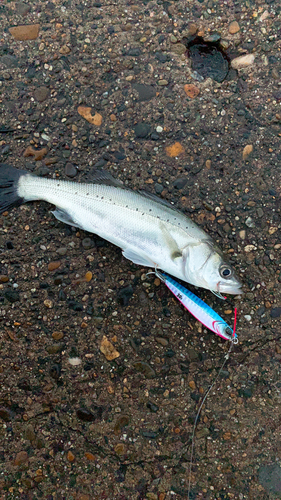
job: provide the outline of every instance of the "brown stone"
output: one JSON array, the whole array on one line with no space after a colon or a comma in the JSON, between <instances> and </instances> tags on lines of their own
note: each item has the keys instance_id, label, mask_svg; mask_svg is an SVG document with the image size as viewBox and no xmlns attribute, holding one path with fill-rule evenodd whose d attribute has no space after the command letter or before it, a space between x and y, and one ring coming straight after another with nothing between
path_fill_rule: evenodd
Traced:
<instances>
[{"instance_id":1,"label":"brown stone","mask_svg":"<svg viewBox=\"0 0 281 500\"><path fill-rule=\"evenodd\" d=\"M27 462L28 460L28 453L25 451L20 451L22 452L18 452L15 458L14 464L17 466L19 466Z\"/></svg>"},{"instance_id":2,"label":"brown stone","mask_svg":"<svg viewBox=\"0 0 281 500\"><path fill-rule=\"evenodd\" d=\"M229 26L228 30L230 34L235 34L240 31L240 27L237 21L232 21Z\"/></svg>"},{"instance_id":3,"label":"brown stone","mask_svg":"<svg viewBox=\"0 0 281 500\"><path fill-rule=\"evenodd\" d=\"M106 359L110 361L115 359L120 356L120 354L115 348L111 342L105 337L107 336L103 336L100 347L100 351L105 355Z\"/></svg>"},{"instance_id":4,"label":"brown stone","mask_svg":"<svg viewBox=\"0 0 281 500\"><path fill-rule=\"evenodd\" d=\"M192 99L193 99L199 95L200 91L198 87L197 87L193 84L187 84L184 86L184 90L188 97Z\"/></svg>"},{"instance_id":5,"label":"brown stone","mask_svg":"<svg viewBox=\"0 0 281 500\"><path fill-rule=\"evenodd\" d=\"M50 262L48 265L48 270L51 271L58 269L60 267L61 263L60 261L52 261L54 262Z\"/></svg>"},{"instance_id":6,"label":"brown stone","mask_svg":"<svg viewBox=\"0 0 281 500\"><path fill-rule=\"evenodd\" d=\"M47 87L43 86L42 86L40 87L39 87L35 90L34 95L35 100L39 101L37 102L42 102L46 100L49 94L49 90Z\"/></svg>"},{"instance_id":7,"label":"brown stone","mask_svg":"<svg viewBox=\"0 0 281 500\"><path fill-rule=\"evenodd\" d=\"M67 458L69 462L73 462L75 459L75 458L74 454L70 451L68 451L67 456Z\"/></svg>"},{"instance_id":8,"label":"brown stone","mask_svg":"<svg viewBox=\"0 0 281 500\"><path fill-rule=\"evenodd\" d=\"M77 111L80 115L81 116L88 121L88 122L97 126L100 126L102 122L102 117L99 113L95 113L95 115L92 115L91 112L91 107L79 106Z\"/></svg>"},{"instance_id":9,"label":"brown stone","mask_svg":"<svg viewBox=\"0 0 281 500\"><path fill-rule=\"evenodd\" d=\"M37 38L39 34L40 24L30 24L28 25L21 25L9 28L9 31L15 40L23 41L28 40L33 40Z\"/></svg>"},{"instance_id":10,"label":"brown stone","mask_svg":"<svg viewBox=\"0 0 281 500\"><path fill-rule=\"evenodd\" d=\"M69 54L71 51L71 50L67 45L63 45L59 50L59 53L63 55Z\"/></svg>"},{"instance_id":11,"label":"brown stone","mask_svg":"<svg viewBox=\"0 0 281 500\"><path fill-rule=\"evenodd\" d=\"M64 337L64 333L59 331L56 331L52 333L52 338L55 340L59 340L63 338Z\"/></svg>"}]
</instances>

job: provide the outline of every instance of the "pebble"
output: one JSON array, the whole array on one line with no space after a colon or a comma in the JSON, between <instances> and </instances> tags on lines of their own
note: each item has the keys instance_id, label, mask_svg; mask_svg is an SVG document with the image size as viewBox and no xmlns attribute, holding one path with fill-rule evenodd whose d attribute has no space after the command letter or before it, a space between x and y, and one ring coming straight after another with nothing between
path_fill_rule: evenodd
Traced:
<instances>
[{"instance_id":1,"label":"pebble","mask_svg":"<svg viewBox=\"0 0 281 500\"><path fill-rule=\"evenodd\" d=\"M90 282L92 279L93 274L91 273L93 272L89 271L87 273L86 271L85 278L86 282Z\"/></svg>"},{"instance_id":2,"label":"pebble","mask_svg":"<svg viewBox=\"0 0 281 500\"><path fill-rule=\"evenodd\" d=\"M89 237L87 237L82 240L82 245L84 249L89 249L94 247L95 245L95 244L94 240Z\"/></svg>"},{"instance_id":3,"label":"pebble","mask_svg":"<svg viewBox=\"0 0 281 500\"><path fill-rule=\"evenodd\" d=\"M165 79L159 79L161 80L157 80L159 81L157 82L159 86L166 86L168 85L168 81Z\"/></svg>"},{"instance_id":4,"label":"pebble","mask_svg":"<svg viewBox=\"0 0 281 500\"><path fill-rule=\"evenodd\" d=\"M162 133L163 131L163 127L159 126L156 127L156 132L158 133Z\"/></svg>"},{"instance_id":5,"label":"pebble","mask_svg":"<svg viewBox=\"0 0 281 500\"><path fill-rule=\"evenodd\" d=\"M251 315L244 315L244 317L248 322L251 321Z\"/></svg>"},{"instance_id":6,"label":"pebble","mask_svg":"<svg viewBox=\"0 0 281 500\"><path fill-rule=\"evenodd\" d=\"M8 276L4 275L0 275L0 283L4 283L9 281L9 280Z\"/></svg>"},{"instance_id":7,"label":"pebble","mask_svg":"<svg viewBox=\"0 0 281 500\"><path fill-rule=\"evenodd\" d=\"M0 407L0 418L5 422L10 422L8 421L12 420L12 416L13 416L11 411L3 407Z\"/></svg>"},{"instance_id":8,"label":"pebble","mask_svg":"<svg viewBox=\"0 0 281 500\"><path fill-rule=\"evenodd\" d=\"M185 151L183 147L179 142L176 142L170 146L168 146L165 148L166 152L169 157L176 157L185 152L183 151Z\"/></svg>"},{"instance_id":9,"label":"pebble","mask_svg":"<svg viewBox=\"0 0 281 500\"><path fill-rule=\"evenodd\" d=\"M147 407L152 413L156 413L159 409L159 408L156 404L152 402L148 402L146 406L147 406Z\"/></svg>"},{"instance_id":10,"label":"pebble","mask_svg":"<svg viewBox=\"0 0 281 500\"><path fill-rule=\"evenodd\" d=\"M122 431L123 428L129 425L130 419L128 415L122 415L120 416L119 416L114 426L114 434L116 435L120 435Z\"/></svg>"},{"instance_id":11,"label":"pebble","mask_svg":"<svg viewBox=\"0 0 281 500\"><path fill-rule=\"evenodd\" d=\"M26 16L29 11L31 10L31 6L25 3L21 2L16 2L16 12L17 14L22 16Z\"/></svg>"},{"instance_id":12,"label":"pebble","mask_svg":"<svg viewBox=\"0 0 281 500\"><path fill-rule=\"evenodd\" d=\"M247 253L252 252L250 251L256 250L256 249L255 245L248 244L250 245L246 245L244 248L244 251Z\"/></svg>"},{"instance_id":13,"label":"pebble","mask_svg":"<svg viewBox=\"0 0 281 500\"><path fill-rule=\"evenodd\" d=\"M60 331L54 331L52 334L52 338L55 340L60 340L64 337L64 333Z\"/></svg>"},{"instance_id":14,"label":"pebble","mask_svg":"<svg viewBox=\"0 0 281 500\"><path fill-rule=\"evenodd\" d=\"M79 366L82 362L82 360L80 358L76 357L72 357L68 358L69 365L70 363L73 366Z\"/></svg>"},{"instance_id":15,"label":"pebble","mask_svg":"<svg viewBox=\"0 0 281 500\"><path fill-rule=\"evenodd\" d=\"M253 145L246 145L243 150L243 160L246 160L251 153L252 153L253 149Z\"/></svg>"},{"instance_id":16,"label":"pebble","mask_svg":"<svg viewBox=\"0 0 281 500\"><path fill-rule=\"evenodd\" d=\"M120 356L120 354L115 348L112 343L108 340L106 336L103 336L100 347L100 351L103 353L107 360L111 361L115 359Z\"/></svg>"},{"instance_id":17,"label":"pebble","mask_svg":"<svg viewBox=\"0 0 281 500\"><path fill-rule=\"evenodd\" d=\"M9 31L15 40L23 41L28 40L33 40L37 38L39 34L40 24L30 24L28 25L21 25L9 28Z\"/></svg>"},{"instance_id":18,"label":"pebble","mask_svg":"<svg viewBox=\"0 0 281 500\"><path fill-rule=\"evenodd\" d=\"M14 463L17 466L19 466L27 462L28 460L28 453L25 451L22 451L18 452L15 458Z\"/></svg>"},{"instance_id":19,"label":"pebble","mask_svg":"<svg viewBox=\"0 0 281 500\"><path fill-rule=\"evenodd\" d=\"M70 451L68 451L67 456L67 460L70 462L74 462L75 458L74 454Z\"/></svg>"},{"instance_id":20,"label":"pebble","mask_svg":"<svg viewBox=\"0 0 281 500\"><path fill-rule=\"evenodd\" d=\"M126 306L129 304L130 299L133 295L133 289L132 285L129 285L119 290L118 293L117 298L118 296L118 301L121 305Z\"/></svg>"},{"instance_id":21,"label":"pebble","mask_svg":"<svg viewBox=\"0 0 281 500\"><path fill-rule=\"evenodd\" d=\"M141 102L142 101L148 101L152 99L152 98L156 96L156 91L153 85L147 85L138 83L134 83L133 85L132 83L132 88L137 91L139 96L138 100Z\"/></svg>"},{"instance_id":22,"label":"pebble","mask_svg":"<svg viewBox=\"0 0 281 500\"><path fill-rule=\"evenodd\" d=\"M199 95L200 91L198 87L197 87L193 84L187 84L185 85L184 86L184 90L186 94L189 98L193 99Z\"/></svg>"},{"instance_id":23,"label":"pebble","mask_svg":"<svg viewBox=\"0 0 281 500\"><path fill-rule=\"evenodd\" d=\"M61 256L62 256L66 255L67 251L67 248L65 247L59 247L61 248L57 249L57 253Z\"/></svg>"},{"instance_id":24,"label":"pebble","mask_svg":"<svg viewBox=\"0 0 281 500\"><path fill-rule=\"evenodd\" d=\"M180 178L176 179L173 183L173 186L177 189L181 189L185 186L187 182L187 178L183 177L184 178Z\"/></svg>"},{"instance_id":25,"label":"pebble","mask_svg":"<svg viewBox=\"0 0 281 500\"><path fill-rule=\"evenodd\" d=\"M142 122L136 125L134 129L135 132L135 136L138 138L143 138L147 137L151 129L151 127L149 124Z\"/></svg>"},{"instance_id":26,"label":"pebble","mask_svg":"<svg viewBox=\"0 0 281 500\"><path fill-rule=\"evenodd\" d=\"M60 267L61 263L60 261L52 261L54 262L50 262L48 265L48 270L51 271L58 269Z\"/></svg>"},{"instance_id":27,"label":"pebble","mask_svg":"<svg viewBox=\"0 0 281 500\"><path fill-rule=\"evenodd\" d=\"M166 338L160 337L156 337L155 340L160 344L163 346L167 346L169 342L168 341Z\"/></svg>"},{"instance_id":28,"label":"pebble","mask_svg":"<svg viewBox=\"0 0 281 500\"><path fill-rule=\"evenodd\" d=\"M239 230L239 235L242 240L244 240L246 237L246 231L245 230L241 230L240 232Z\"/></svg>"},{"instance_id":29,"label":"pebble","mask_svg":"<svg viewBox=\"0 0 281 500\"><path fill-rule=\"evenodd\" d=\"M277 495L277 498L280 498L281 492L281 468L279 463L272 463L262 465L259 470L258 477L260 483L267 493L273 495Z\"/></svg>"},{"instance_id":30,"label":"pebble","mask_svg":"<svg viewBox=\"0 0 281 500\"><path fill-rule=\"evenodd\" d=\"M251 228L255 227L255 223L251 217L247 217L246 221L245 222L246 225L250 228Z\"/></svg>"},{"instance_id":31,"label":"pebble","mask_svg":"<svg viewBox=\"0 0 281 500\"><path fill-rule=\"evenodd\" d=\"M277 318L281 316L281 307L275 307L277 308L273 308L270 313L270 316L273 318Z\"/></svg>"},{"instance_id":32,"label":"pebble","mask_svg":"<svg viewBox=\"0 0 281 500\"><path fill-rule=\"evenodd\" d=\"M93 422L95 419L96 421L96 415L94 415L91 411L86 408L79 408L76 413L77 418L82 421L87 422Z\"/></svg>"},{"instance_id":33,"label":"pebble","mask_svg":"<svg viewBox=\"0 0 281 500\"><path fill-rule=\"evenodd\" d=\"M176 54L179 55L185 54L187 49L185 45L180 43L175 43L177 44L172 45L170 49L171 52Z\"/></svg>"},{"instance_id":34,"label":"pebble","mask_svg":"<svg viewBox=\"0 0 281 500\"><path fill-rule=\"evenodd\" d=\"M24 157L28 157L33 156L35 161L41 161L48 152L48 149L45 147L39 150L34 149L32 146L28 146L24 152L23 155ZM48 170L47 168L47 172L48 174Z\"/></svg>"},{"instance_id":35,"label":"pebble","mask_svg":"<svg viewBox=\"0 0 281 500\"><path fill-rule=\"evenodd\" d=\"M240 56L232 60L231 63L232 68L237 69L239 69L247 67L253 64L254 63L255 55L253 54L245 54L247 55Z\"/></svg>"},{"instance_id":36,"label":"pebble","mask_svg":"<svg viewBox=\"0 0 281 500\"><path fill-rule=\"evenodd\" d=\"M77 174L77 170L75 166L72 163L68 162L67 162L65 166L65 175L71 178L74 178Z\"/></svg>"},{"instance_id":37,"label":"pebble","mask_svg":"<svg viewBox=\"0 0 281 500\"><path fill-rule=\"evenodd\" d=\"M139 362L135 362L133 365L136 370L136 371L141 373L148 379L154 378L156 374L154 369L146 362L142 361L137 361Z\"/></svg>"},{"instance_id":38,"label":"pebble","mask_svg":"<svg viewBox=\"0 0 281 500\"><path fill-rule=\"evenodd\" d=\"M39 87L34 91L34 97L38 102L42 102L46 100L49 94L49 90L47 87L43 86Z\"/></svg>"},{"instance_id":39,"label":"pebble","mask_svg":"<svg viewBox=\"0 0 281 500\"><path fill-rule=\"evenodd\" d=\"M91 461L95 461L96 459L95 455L93 455L93 454L89 452L85 452L85 454L84 455L87 460Z\"/></svg>"},{"instance_id":40,"label":"pebble","mask_svg":"<svg viewBox=\"0 0 281 500\"><path fill-rule=\"evenodd\" d=\"M85 120L94 125L99 126L101 125L102 121L102 117L99 113L95 113L95 115L92 115L91 112L91 107L79 106L77 110L79 115L83 117Z\"/></svg>"},{"instance_id":41,"label":"pebble","mask_svg":"<svg viewBox=\"0 0 281 500\"><path fill-rule=\"evenodd\" d=\"M71 50L67 45L63 45L59 50L59 53L63 55L66 55L70 53L71 51Z\"/></svg>"},{"instance_id":42,"label":"pebble","mask_svg":"<svg viewBox=\"0 0 281 500\"><path fill-rule=\"evenodd\" d=\"M10 303L14 303L20 301L20 295L18 291L12 290L6 290L4 294L5 297Z\"/></svg>"},{"instance_id":43,"label":"pebble","mask_svg":"<svg viewBox=\"0 0 281 500\"><path fill-rule=\"evenodd\" d=\"M229 26L228 30L230 34L235 34L240 31L240 27L237 21L232 21L229 25Z\"/></svg>"}]
</instances>

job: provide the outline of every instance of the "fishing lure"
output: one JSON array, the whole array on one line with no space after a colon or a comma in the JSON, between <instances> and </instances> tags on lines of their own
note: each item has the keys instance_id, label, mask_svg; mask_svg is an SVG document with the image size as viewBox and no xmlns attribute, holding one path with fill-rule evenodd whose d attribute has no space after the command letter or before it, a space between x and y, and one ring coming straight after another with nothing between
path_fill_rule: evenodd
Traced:
<instances>
[{"instance_id":1,"label":"fishing lure","mask_svg":"<svg viewBox=\"0 0 281 500\"><path fill-rule=\"evenodd\" d=\"M209 306L198 297L164 273L160 273L156 269L155 273L165 284L169 289L192 315L205 326L213 332L224 339L231 341L236 345L238 342L238 338L235 332L235 326L233 331L226 322ZM235 312L235 321L236 319L236 310Z\"/></svg>"}]
</instances>

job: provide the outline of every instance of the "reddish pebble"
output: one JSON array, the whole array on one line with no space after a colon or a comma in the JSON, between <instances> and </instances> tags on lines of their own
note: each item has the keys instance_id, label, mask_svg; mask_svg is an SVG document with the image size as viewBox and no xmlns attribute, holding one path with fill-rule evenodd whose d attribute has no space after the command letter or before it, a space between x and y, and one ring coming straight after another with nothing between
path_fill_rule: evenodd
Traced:
<instances>
[{"instance_id":1,"label":"reddish pebble","mask_svg":"<svg viewBox=\"0 0 281 500\"><path fill-rule=\"evenodd\" d=\"M92 272L90 271L88 271L85 276L86 281L89 282L91 281L92 277Z\"/></svg>"},{"instance_id":2,"label":"reddish pebble","mask_svg":"<svg viewBox=\"0 0 281 500\"><path fill-rule=\"evenodd\" d=\"M54 262L50 262L48 265L48 270L51 271L58 269L60 267L61 263L60 261L52 261Z\"/></svg>"},{"instance_id":3,"label":"reddish pebble","mask_svg":"<svg viewBox=\"0 0 281 500\"><path fill-rule=\"evenodd\" d=\"M64 337L64 333L59 331L56 331L52 333L52 338L56 340L59 340L63 338Z\"/></svg>"},{"instance_id":4,"label":"reddish pebble","mask_svg":"<svg viewBox=\"0 0 281 500\"><path fill-rule=\"evenodd\" d=\"M75 459L75 458L74 454L70 451L68 451L67 456L67 458L69 462L73 462Z\"/></svg>"},{"instance_id":5,"label":"reddish pebble","mask_svg":"<svg viewBox=\"0 0 281 500\"><path fill-rule=\"evenodd\" d=\"M89 452L85 452L85 457L88 459L86 460L93 461L97 458L93 455L93 454Z\"/></svg>"},{"instance_id":6,"label":"reddish pebble","mask_svg":"<svg viewBox=\"0 0 281 500\"><path fill-rule=\"evenodd\" d=\"M8 276L4 275L1 275L0 278L0 282L3 283L8 282L9 280Z\"/></svg>"}]
</instances>

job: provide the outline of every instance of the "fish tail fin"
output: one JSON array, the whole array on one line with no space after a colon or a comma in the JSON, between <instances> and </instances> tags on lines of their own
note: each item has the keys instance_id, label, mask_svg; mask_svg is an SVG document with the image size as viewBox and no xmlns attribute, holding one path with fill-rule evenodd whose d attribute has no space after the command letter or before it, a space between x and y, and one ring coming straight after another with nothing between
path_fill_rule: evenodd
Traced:
<instances>
[{"instance_id":1,"label":"fish tail fin","mask_svg":"<svg viewBox=\"0 0 281 500\"><path fill-rule=\"evenodd\" d=\"M27 174L27 172L23 170L18 170L7 164L0 163L0 213L20 205L26 201L23 197L19 195L18 191L19 181L22 176Z\"/></svg>"}]
</instances>

